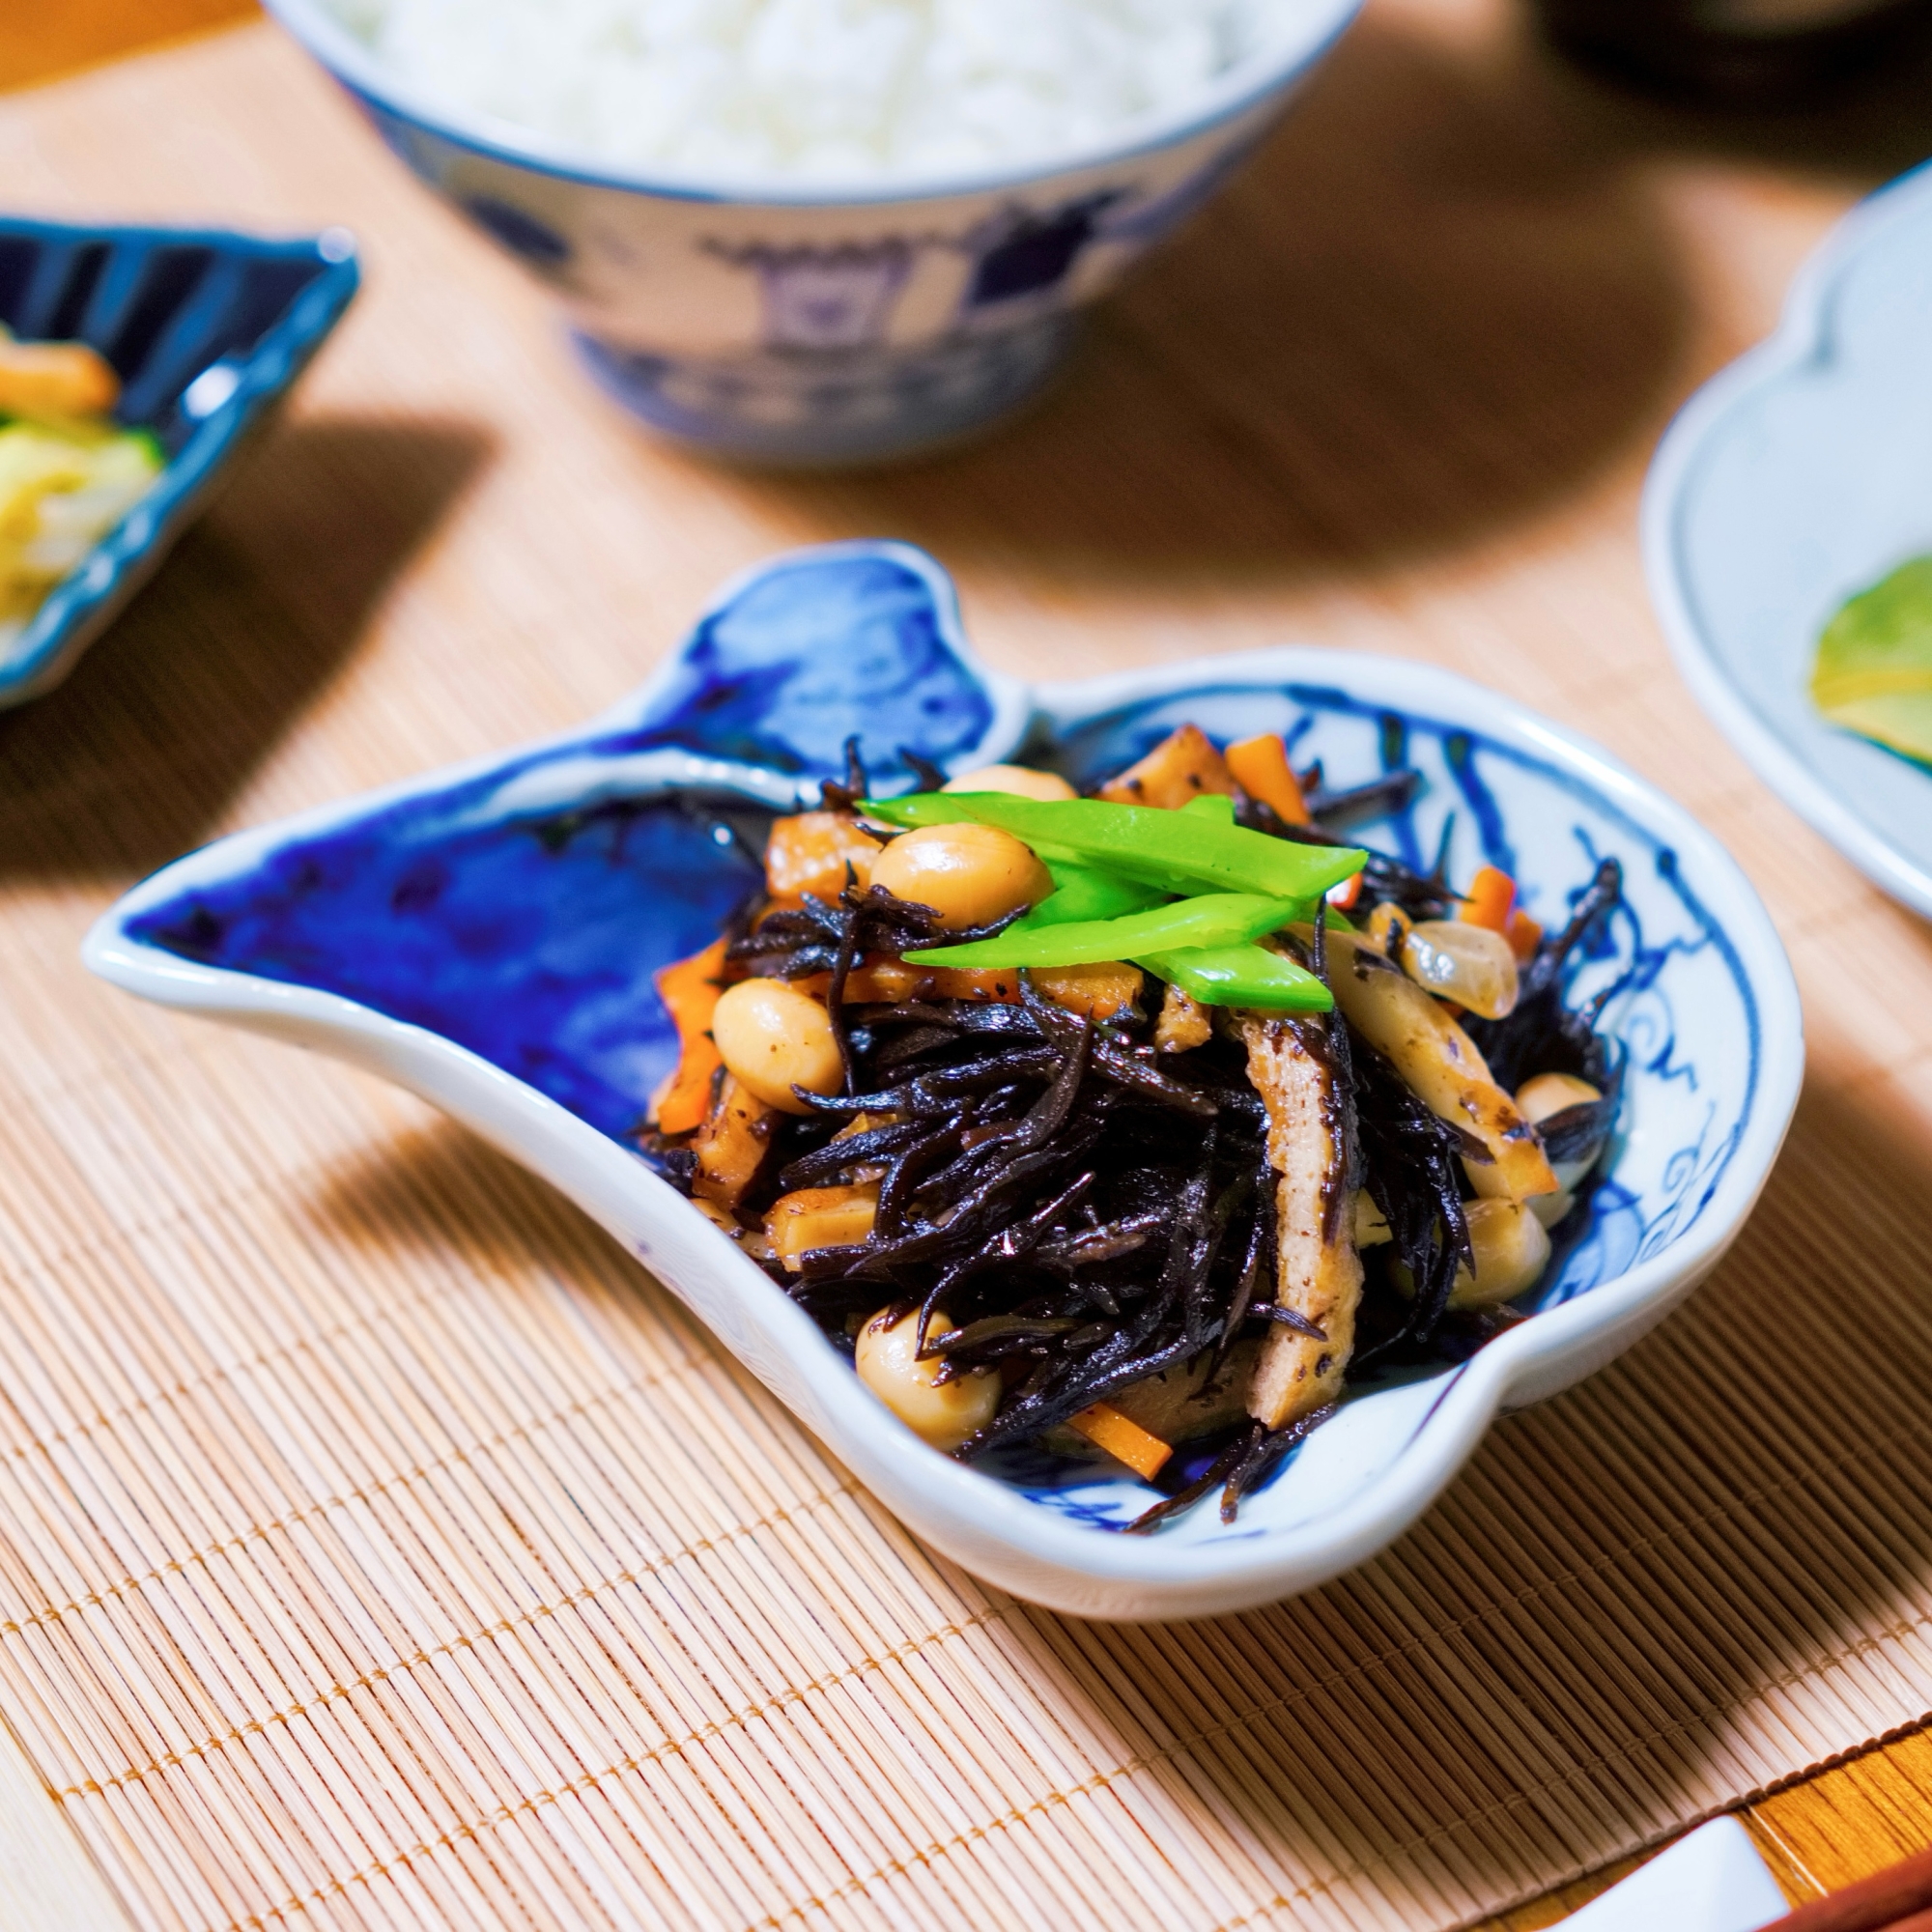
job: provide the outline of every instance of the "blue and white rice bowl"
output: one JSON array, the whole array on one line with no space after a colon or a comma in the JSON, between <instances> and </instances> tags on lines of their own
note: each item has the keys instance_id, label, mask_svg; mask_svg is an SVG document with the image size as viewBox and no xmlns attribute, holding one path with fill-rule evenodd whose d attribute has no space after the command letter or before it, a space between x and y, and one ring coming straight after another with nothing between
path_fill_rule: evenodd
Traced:
<instances>
[{"instance_id":1,"label":"blue and white rice bowl","mask_svg":"<svg viewBox=\"0 0 1932 1932\"><path fill-rule=\"evenodd\" d=\"M150 878L100 920L85 945L94 971L143 996L334 1054L409 1086L554 1183L637 1255L913 1530L968 1569L1019 1595L1068 1612L1123 1620L1215 1615L1307 1589L1376 1552L1427 1509L1500 1413L1556 1392L1613 1358L1695 1287L1738 1235L1784 1138L1803 1073L1802 1017L1788 963L1759 899L1721 847L1675 806L1589 743L1459 677L1403 661L1319 650L1267 651L1067 686L1029 689L982 668L962 637L950 582L927 556L898 545L851 543L776 558L727 588L654 683L578 732L227 838ZM1279 729L1338 786L1412 765L1426 781L1409 808L1359 836L1425 866L1447 827L1452 877L1492 862L1518 876L1531 915L1554 924L1605 856L1622 862L1626 897L1573 980L1572 1001L1608 991L1604 1023L1628 1054L1623 1104L1599 1181L1514 1326L1465 1362L1350 1382L1348 1401L1224 1526L1210 1501L1150 1537L1120 1534L1151 1493L1116 1466L1025 1455L967 1467L925 1446L871 1396L812 1320L648 1165L627 1138L678 1049L650 975L707 944L760 872L715 832L812 802L857 731L881 790L902 788L901 745L957 772L1017 754L1092 781L1190 718L1217 736Z\"/></svg>"},{"instance_id":2,"label":"blue and white rice bowl","mask_svg":"<svg viewBox=\"0 0 1932 1932\"><path fill-rule=\"evenodd\" d=\"M970 433L1030 398L1056 368L1072 339L1077 314L1205 204L1283 113L1293 93L1348 26L1361 0L1297 0L1264 50L1236 65L1184 110L1134 124L1118 139L1035 165L834 185L774 178L736 181L664 168L630 169L435 97L391 73L321 0L266 0L271 13L348 91L406 165L563 296L583 360L601 385L660 432L719 455L784 465L857 462L906 454Z\"/></svg>"}]
</instances>

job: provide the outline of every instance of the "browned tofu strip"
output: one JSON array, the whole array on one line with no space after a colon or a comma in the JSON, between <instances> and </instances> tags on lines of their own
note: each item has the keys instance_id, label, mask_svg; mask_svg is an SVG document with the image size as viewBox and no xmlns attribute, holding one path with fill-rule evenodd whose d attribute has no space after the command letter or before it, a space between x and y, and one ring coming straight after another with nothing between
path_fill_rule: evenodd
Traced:
<instances>
[{"instance_id":1,"label":"browned tofu strip","mask_svg":"<svg viewBox=\"0 0 1932 1932\"><path fill-rule=\"evenodd\" d=\"M1164 987L1163 1004L1156 1023L1154 1041L1156 1052L1179 1053L1196 1049L1208 1043L1212 1034L1211 1011L1179 987L1170 982Z\"/></svg>"},{"instance_id":2,"label":"browned tofu strip","mask_svg":"<svg viewBox=\"0 0 1932 1932\"><path fill-rule=\"evenodd\" d=\"M1106 1406L1153 1437L1175 1446L1234 1427L1247 1415L1246 1398L1263 1343L1261 1339L1243 1339L1223 1361L1215 1350L1206 1350L1194 1359L1131 1384L1112 1396ZM1082 1436L1078 1431L1056 1430L1048 1435L1047 1443L1056 1453L1082 1454Z\"/></svg>"},{"instance_id":3,"label":"browned tofu strip","mask_svg":"<svg viewBox=\"0 0 1932 1932\"><path fill-rule=\"evenodd\" d=\"M727 1208L735 1208L764 1160L773 1126L775 1110L727 1074L723 1080L706 1120L691 1144L697 1157L697 1171L693 1180L693 1194Z\"/></svg>"},{"instance_id":4,"label":"browned tofu strip","mask_svg":"<svg viewBox=\"0 0 1932 1932\"><path fill-rule=\"evenodd\" d=\"M1354 1242L1354 1203L1347 1187L1346 1150L1332 1074L1323 1052L1327 1021L1244 1013L1240 1022L1251 1081L1263 1097L1268 1120L1268 1158L1277 1176L1278 1301L1322 1329L1323 1341L1276 1323L1269 1330L1249 1390L1248 1412L1273 1430L1337 1399L1351 1348L1364 1273Z\"/></svg>"},{"instance_id":5,"label":"browned tofu strip","mask_svg":"<svg viewBox=\"0 0 1932 1932\"><path fill-rule=\"evenodd\" d=\"M1473 1134L1492 1154L1490 1163L1468 1163L1465 1170L1477 1195L1521 1201L1555 1192L1558 1184L1534 1129L1492 1078L1481 1053L1445 1006L1390 964L1359 935L1332 931L1328 937L1331 987L1350 1024L1390 1062L1430 1111Z\"/></svg>"}]
</instances>

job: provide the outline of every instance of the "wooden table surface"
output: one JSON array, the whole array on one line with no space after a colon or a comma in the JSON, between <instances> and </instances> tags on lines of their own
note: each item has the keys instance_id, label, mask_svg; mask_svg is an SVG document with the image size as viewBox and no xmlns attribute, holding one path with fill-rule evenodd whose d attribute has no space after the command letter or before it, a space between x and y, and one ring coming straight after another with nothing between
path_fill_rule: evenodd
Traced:
<instances>
[{"instance_id":1,"label":"wooden table surface","mask_svg":"<svg viewBox=\"0 0 1932 1932\"><path fill-rule=\"evenodd\" d=\"M1680 298L1695 307L1711 275L1747 288L1760 327L1770 324L1782 284L1802 255L1854 198L1932 151L1932 112L1924 107L1932 72L1920 65L1812 110L1776 117L1707 113L1642 102L1582 81L1566 82L1579 125L1601 141L1610 129L1628 152L1648 151L1659 166L1689 163L1680 206L1693 223L1701 213L1707 260L1682 263ZM1797 1901L1833 1889L1932 1843L1932 1733L1918 1732L1882 1746L1747 1806L1742 1815L1788 1895ZM214 30L255 12L248 0L61 0L49 6L0 8L0 87L21 88L168 40ZM1603 332L1599 343L1612 356L1621 338L1638 389L1650 378L1636 367L1662 352L1663 382L1680 400L1703 374L1711 354L1690 320L1643 313L1639 304L1625 329ZM1495 1932L1524 1932L1552 1923L1627 1870L1615 1867L1492 1922ZM1473 37L1492 27L1496 9L1485 0L1440 0L1439 11ZM1577 479L1524 475L1504 490L1528 503ZM1606 440L1605 426L1578 425L1577 448ZM1636 405L1647 421L1662 420L1656 397L1641 396ZM1534 467L1544 453L1524 449L1500 458ZM1627 467L1641 455L1625 446L1605 460ZM1563 543L1545 523L1537 541ZM1752 211L1748 226L1732 219L1741 206ZM1634 549L1634 528L1626 526L1619 541Z\"/></svg>"}]
</instances>

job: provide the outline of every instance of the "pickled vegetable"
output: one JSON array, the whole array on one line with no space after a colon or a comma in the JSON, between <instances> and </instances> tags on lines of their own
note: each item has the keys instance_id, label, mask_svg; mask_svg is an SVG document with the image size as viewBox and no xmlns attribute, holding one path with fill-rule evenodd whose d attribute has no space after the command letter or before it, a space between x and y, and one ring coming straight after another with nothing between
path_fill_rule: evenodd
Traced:
<instances>
[{"instance_id":1,"label":"pickled vegetable","mask_svg":"<svg viewBox=\"0 0 1932 1932\"><path fill-rule=\"evenodd\" d=\"M1906 756L1932 764L1932 556L1920 556L1899 566L1874 586L1850 599L1830 621L1819 640L1811 680L1811 696L1819 710L1834 724L1867 737Z\"/></svg>"}]
</instances>

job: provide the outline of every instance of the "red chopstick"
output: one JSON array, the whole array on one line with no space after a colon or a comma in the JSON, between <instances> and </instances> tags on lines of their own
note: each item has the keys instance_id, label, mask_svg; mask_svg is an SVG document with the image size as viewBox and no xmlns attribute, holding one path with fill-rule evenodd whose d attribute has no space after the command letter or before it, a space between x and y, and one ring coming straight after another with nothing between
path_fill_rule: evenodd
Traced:
<instances>
[{"instance_id":1,"label":"red chopstick","mask_svg":"<svg viewBox=\"0 0 1932 1932\"><path fill-rule=\"evenodd\" d=\"M1763 1932L1932 1932L1932 1850L1928 1850L1843 1889L1801 1907L1765 1928Z\"/></svg>"}]
</instances>

